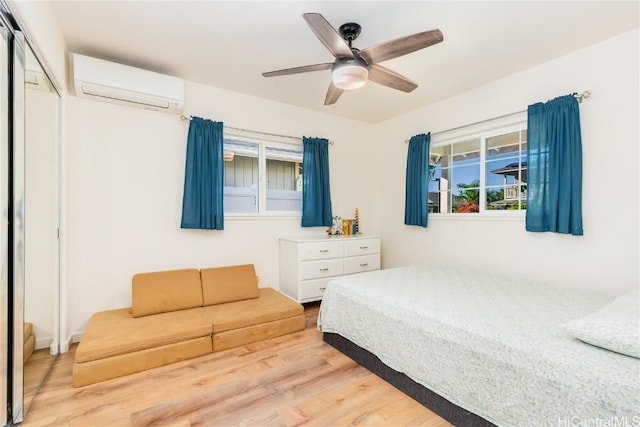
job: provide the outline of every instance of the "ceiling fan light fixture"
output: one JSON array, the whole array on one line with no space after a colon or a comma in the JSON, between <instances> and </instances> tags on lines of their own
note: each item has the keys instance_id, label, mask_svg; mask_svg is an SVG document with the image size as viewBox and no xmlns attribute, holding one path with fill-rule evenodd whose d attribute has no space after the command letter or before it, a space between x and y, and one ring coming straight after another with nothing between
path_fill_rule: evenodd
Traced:
<instances>
[{"instance_id":1,"label":"ceiling fan light fixture","mask_svg":"<svg viewBox=\"0 0 640 427\"><path fill-rule=\"evenodd\" d=\"M339 99L344 90L353 90L365 86L368 80L387 87L405 92L411 92L417 88L418 84L397 73L378 64L378 63L396 58L436 44L443 41L442 31L436 29L413 34L371 46L363 50L353 47L353 43L358 37L361 31L361 26L353 21L341 25L337 31L320 13L304 13L303 17L315 35L336 60L332 63L316 64L284 69L263 73L263 77L271 77L332 69L332 81L326 93L324 105L332 105Z\"/></svg>"},{"instance_id":2,"label":"ceiling fan light fixture","mask_svg":"<svg viewBox=\"0 0 640 427\"><path fill-rule=\"evenodd\" d=\"M368 70L366 66L356 63L347 63L343 64L336 64L332 70L332 80L334 85L339 89L348 90L357 89L363 87L366 83L368 79Z\"/></svg>"}]
</instances>

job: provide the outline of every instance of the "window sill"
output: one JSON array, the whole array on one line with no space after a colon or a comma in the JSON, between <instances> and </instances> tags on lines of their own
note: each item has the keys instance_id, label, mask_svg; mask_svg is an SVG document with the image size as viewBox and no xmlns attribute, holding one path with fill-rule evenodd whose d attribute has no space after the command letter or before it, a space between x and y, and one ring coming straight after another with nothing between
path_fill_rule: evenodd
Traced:
<instances>
[{"instance_id":1,"label":"window sill","mask_svg":"<svg viewBox=\"0 0 640 427\"><path fill-rule=\"evenodd\" d=\"M525 222L526 211L520 212L507 212L485 213L450 213L428 214L429 221L433 220L440 221L498 221L521 222Z\"/></svg>"},{"instance_id":2,"label":"window sill","mask_svg":"<svg viewBox=\"0 0 640 427\"><path fill-rule=\"evenodd\" d=\"M297 212L287 213L289 212L273 212L271 213L237 213L225 214L225 221L235 221L258 220L295 220L293 219L301 220L301 214Z\"/></svg>"}]
</instances>

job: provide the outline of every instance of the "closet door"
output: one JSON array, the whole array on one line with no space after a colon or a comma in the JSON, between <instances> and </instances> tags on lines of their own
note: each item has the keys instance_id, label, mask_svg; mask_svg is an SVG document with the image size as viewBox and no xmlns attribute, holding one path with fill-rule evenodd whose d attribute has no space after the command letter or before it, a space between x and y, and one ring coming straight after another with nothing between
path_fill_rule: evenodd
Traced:
<instances>
[{"instance_id":1,"label":"closet door","mask_svg":"<svg viewBox=\"0 0 640 427\"><path fill-rule=\"evenodd\" d=\"M13 41L13 118L12 122L13 132L10 149L10 161L11 181L9 189L12 208L10 212L10 250L13 250L10 274L10 284L12 278L12 310L10 314L13 320L13 339L12 388L12 423L22 422L23 416L23 354L24 332L24 295L25 273L25 129L25 43L23 34L16 30Z\"/></svg>"},{"instance_id":2,"label":"closet door","mask_svg":"<svg viewBox=\"0 0 640 427\"><path fill-rule=\"evenodd\" d=\"M8 209L8 191L9 169L8 163L9 147L9 123L8 119L9 105L9 91L10 81L8 73L9 47L9 31L2 26L2 21L0 21L0 216L0 343L0 425L4 426L8 423L6 409L8 401L7 396L8 381L7 383L9 364L8 359L9 355L8 302L8 226L9 222Z\"/></svg>"}]
</instances>

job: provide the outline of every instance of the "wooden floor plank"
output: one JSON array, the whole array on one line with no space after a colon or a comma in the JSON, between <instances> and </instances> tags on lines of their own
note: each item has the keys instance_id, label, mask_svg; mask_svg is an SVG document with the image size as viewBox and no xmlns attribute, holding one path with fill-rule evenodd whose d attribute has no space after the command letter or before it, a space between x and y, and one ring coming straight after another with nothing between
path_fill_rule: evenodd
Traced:
<instances>
[{"instance_id":1,"label":"wooden floor plank","mask_svg":"<svg viewBox=\"0 0 640 427\"><path fill-rule=\"evenodd\" d=\"M315 328L319 304L305 306L306 327L304 331L243 346L80 388L72 387L72 369L76 346L58 357L48 378L34 399L23 426L147 426L151 425L185 427L208 426L272 426L325 425L412 426L445 427L449 424L418 403L322 341L321 333Z\"/></svg>"}]
</instances>

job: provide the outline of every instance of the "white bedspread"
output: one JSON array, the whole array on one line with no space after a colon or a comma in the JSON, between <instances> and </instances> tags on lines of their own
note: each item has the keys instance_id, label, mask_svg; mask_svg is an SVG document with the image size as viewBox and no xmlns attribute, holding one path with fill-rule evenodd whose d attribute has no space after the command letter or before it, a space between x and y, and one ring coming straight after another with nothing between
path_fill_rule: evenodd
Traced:
<instances>
[{"instance_id":1,"label":"white bedspread","mask_svg":"<svg viewBox=\"0 0 640 427\"><path fill-rule=\"evenodd\" d=\"M500 426L640 426L640 360L586 344L568 335L558 325L596 310L614 298L600 294L548 286L468 270L427 267L403 267L353 275L332 280L327 287L320 309L318 324L321 331L337 333L378 356L384 363L453 402Z\"/></svg>"}]
</instances>

